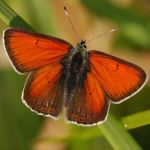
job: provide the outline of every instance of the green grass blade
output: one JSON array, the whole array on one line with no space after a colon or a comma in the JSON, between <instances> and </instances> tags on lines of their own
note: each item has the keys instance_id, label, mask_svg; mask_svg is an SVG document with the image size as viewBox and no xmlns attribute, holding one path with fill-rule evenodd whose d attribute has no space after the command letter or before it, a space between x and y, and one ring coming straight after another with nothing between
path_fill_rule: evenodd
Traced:
<instances>
[{"instance_id":1,"label":"green grass blade","mask_svg":"<svg viewBox=\"0 0 150 150\"><path fill-rule=\"evenodd\" d=\"M0 1L0 18L8 25L12 27L22 27L24 28L33 30L33 28L27 23L14 11L3 1Z\"/></svg>"},{"instance_id":2,"label":"green grass blade","mask_svg":"<svg viewBox=\"0 0 150 150\"><path fill-rule=\"evenodd\" d=\"M146 110L146 111L136 113L122 118L122 122L125 126L127 129L133 129L139 127L141 127L145 125L149 125L150 123L150 110Z\"/></svg>"},{"instance_id":3,"label":"green grass blade","mask_svg":"<svg viewBox=\"0 0 150 150\"><path fill-rule=\"evenodd\" d=\"M113 115L109 113L109 115L106 122L104 124L100 125L98 125L98 127L105 137L109 142L114 149L117 150L141 150L140 146L138 145L134 139L125 129L123 125L124 124L120 124L122 123L116 119Z\"/></svg>"},{"instance_id":4,"label":"green grass blade","mask_svg":"<svg viewBox=\"0 0 150 150\"><path fill-rule=\"evenodd\" d=\"M14 19L17 15L13 10L9 7L8 6L5 2L1 1L0 2L0 16L4 22L8 25L9 25L10 21Z\"/></svg>"}]
</instances>

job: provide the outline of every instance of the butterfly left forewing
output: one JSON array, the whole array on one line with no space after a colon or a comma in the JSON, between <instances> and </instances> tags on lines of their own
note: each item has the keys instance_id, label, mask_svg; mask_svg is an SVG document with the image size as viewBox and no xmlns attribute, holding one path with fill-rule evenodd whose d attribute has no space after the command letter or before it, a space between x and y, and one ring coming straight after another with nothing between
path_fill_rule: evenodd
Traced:
<instances>
[{"instance_id":1,"label":"butterfly left forewing","mask_svg":"<svg viewBox=\"0 0 150 150\"><path fill-rule=\"evenodd\" d=\"M79 88L78 88L75 90L73 98L70 101L67 107L67 119L72 122L81 125L92 125L103 122L105 120L109 106L109 102L106 97L106 96L99 83L95 78L91 72L88 72L86 77L85 78L83 87Z\"/></svg>"},{"instance_id":2,"label":"butterfly left forewing","mask_svg":"<svg viewBox=\"0 0 150 150\"><path fill-rule=\"evenodd\" d=\"M89 52L89 58L90 66L91 70L101 85L105 92L112 101L112 102L117 103L118 103L126 99L134 94L142 88L146 80L146 74L143 69L136 65L121 59L102 52L93 50Z\"/></svg>"},{"instance_id":3,"label":"butterfly left forewing","mask_svg":"<svg viewBox=\"0 0 150 150\"><path fill-rule=\"evenodd\" d=\"M32 72L27 79L23 92L22 98L24 103L32 110L38 113L38 114L49 115L47 116L57 117L60 113L62 111L63 103L63 95L64 93L62 73L62 65L58 63L54 63L56 64L53 64L43 67Z\"/></svg>"}]
</instances>

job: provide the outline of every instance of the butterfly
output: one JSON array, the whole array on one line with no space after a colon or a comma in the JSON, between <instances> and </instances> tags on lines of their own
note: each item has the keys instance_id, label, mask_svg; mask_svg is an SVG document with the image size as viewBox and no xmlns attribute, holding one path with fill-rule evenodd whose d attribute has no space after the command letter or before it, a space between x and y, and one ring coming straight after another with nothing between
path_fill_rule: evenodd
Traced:
<instances>
[{"instance_id":1,"label":"butterfly","mask_svg":"<svg viewBox=\"0 0 150 150\"><path fill-rule=\"evenodd\" d=\"M137 93L144 85L146 81L146 74L142 68L134 64L103 52L94 50L89 51L86 46L86 42L82 40L74 47L68 42L58 38L38 33L33 32L18 28L8 29L4 32L4 43L6 51L15 70L19 73L24 73L29 72L22 94L22 99L26 106L27 106L33 111L40 115L49 116L53 118L57 118L65 107L66 118L70 122L82 125L95 125L103 122L106 120L110 104L111 103L117 104L122 102Z\"/></svg>"}]
</instances>

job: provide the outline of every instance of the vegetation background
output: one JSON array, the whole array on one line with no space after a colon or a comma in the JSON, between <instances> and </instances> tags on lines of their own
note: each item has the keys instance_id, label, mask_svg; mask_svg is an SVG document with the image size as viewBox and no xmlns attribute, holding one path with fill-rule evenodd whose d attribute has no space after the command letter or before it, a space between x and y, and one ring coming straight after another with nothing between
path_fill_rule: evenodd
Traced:
<instances>
[{"instance_id":1,"label":"vegetation background","mask_svg":"<svg viewBox=\"0 0 150 150\"><path fill-rule=\"evenodd\" d=\"M134 150L139 149L150 150L150 144L150 83L149 79L146 85L137 95L118 105L111 105L108 120L102 125L91 127L83 127L65 123L63 116L57 121L39 116L29 110L21 101L21 94L26 75L22 76L18 75L12 68L6 56L2 41L3 37L1 36L0 51L0 149L3 150L78 150L100 150L98 149L107 150L125 150L129 149ZM149 76L150 74L150 0L93 0L24 0L0 0L0 29L1 35L5 29L17 26L24 27L24 22L21 20L14 20L17 14L29 24L35 31L59 37L68 41L74 45L76 44L76 40L73 36L71 26L68 22L67 18L64 13L63 7L66 6L80 37L84 39L90 39L94 37L98 34L106 32L119 25L120 26L119 30L112 34L95 40L87 46L90 49L101 50L135 63L144 68ZM14 11L9 11L9 7Z\"/></svg>"}]
</instances>

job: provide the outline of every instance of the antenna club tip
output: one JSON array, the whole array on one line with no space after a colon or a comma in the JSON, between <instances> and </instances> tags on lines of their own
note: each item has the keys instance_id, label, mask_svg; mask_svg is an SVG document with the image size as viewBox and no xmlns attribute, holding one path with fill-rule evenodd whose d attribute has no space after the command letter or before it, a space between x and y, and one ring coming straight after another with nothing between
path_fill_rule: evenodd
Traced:
<instances>
[{"instance_id":1,"label":"antenna club tip","mask_svg":"<svg viewBox=\"0 0 150 150\"><path fill-rule=\"evenodd\" d=\"M67 9L64 5L64 10L67 11Z\"/></svg>"},{"instance_id":2,"label":"antenna club tip","mask_svg":"<svg viewBox=\"0 0 150 150\"><path fill-rule=\"evenodd\" d=\"M66 7L64 5L64 10L66 15L68 15L68 12Z\"/></svg>"}]
</instances>

